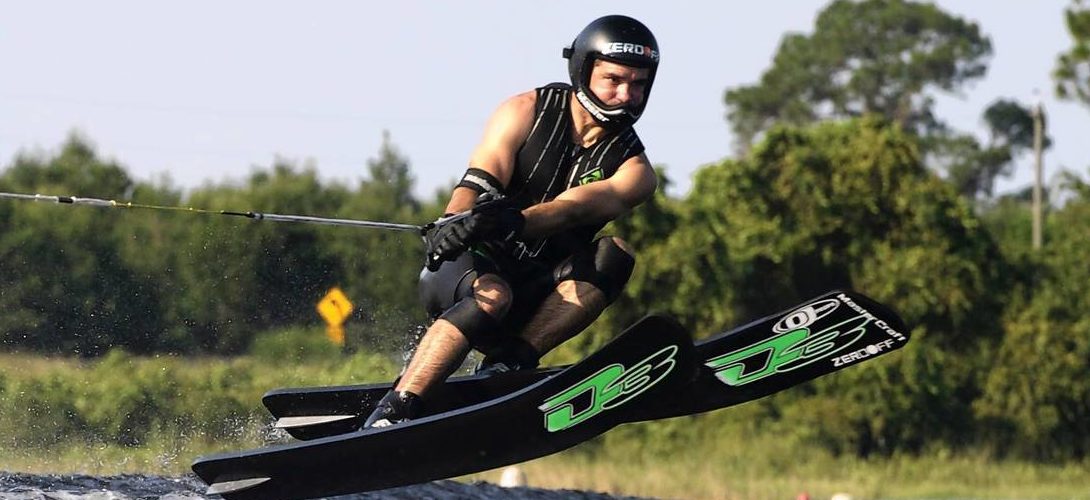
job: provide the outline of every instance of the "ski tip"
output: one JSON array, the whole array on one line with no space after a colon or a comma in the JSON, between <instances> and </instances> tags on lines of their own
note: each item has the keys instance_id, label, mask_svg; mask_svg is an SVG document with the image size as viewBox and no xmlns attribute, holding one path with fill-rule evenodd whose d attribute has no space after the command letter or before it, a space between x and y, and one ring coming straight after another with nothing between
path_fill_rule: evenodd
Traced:
<instances>
[{"instance_id":1,"label":"ski tip","mask_svg":"<svg viewBox=\"0 0 1090 500\"><path fill-rule=\"evenodd\" d=\"M226 481L214 482L209 486L206 492L207 495L221 495L233 493L245 490L269 481L272 478L264 477L258 477L256 478L249 478Z\"/></svg>"},{"instance_id":2,"label":"ski tip","mask_svg":"<svg viewBox=\"0 0 1090 500\"><path fill-rule=\"evenodd\" d=\"M304 416L282 417L277 420L274 425L275 428L288 429L313 426L357 418L357 415L319 415L315 416Z\"/></svg>"}]
</instances>

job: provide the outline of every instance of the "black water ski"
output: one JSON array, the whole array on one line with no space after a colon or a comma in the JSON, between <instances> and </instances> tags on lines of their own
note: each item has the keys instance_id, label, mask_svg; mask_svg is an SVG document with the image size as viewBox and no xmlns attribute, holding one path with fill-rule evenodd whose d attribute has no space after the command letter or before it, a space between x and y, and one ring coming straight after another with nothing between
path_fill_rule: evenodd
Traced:
<instances>
[{"instance_id":1,"label":"black water ski","mask_svg":"<svg viewBox=\"0 0 1090 500\"><path fill-rule=\"evenodd\" d=\"M269 391L262 398L263 404L277 420L276 426L282 428L296 439L307 440L336 435L355 430L361 417L365 418L391 387L391 383L300 388L282 388ZM481 375L454 377L433 389L429 395L424 415L432 415L477 404L509 394L538 382L561 371L565 366L514 372L491 376Z\"/></svg>"},{"instance_id":2,"label":"black water ski","mask_svg":"<svg viewBox=\"0 0 1090 500\"><path fill-rule=\"evenodd\" d=\"M629 421L641 421L695 414L728 407L754 400L899 349L909 341L909 333L903 320L890 309L859 293L848 291L832 291L786 311L758 320L698 343L695 351L702 365L697 379L682 390L674 392L654 405L646 404L630 409Z\"/></svg>"},{"instance_id":3,"label":"black water ski","mask_svg":"<svg viewBox=\"0 0 1090 500\"><path fill-rule=\"evenodd\" d=\"M629 417L634 421L694 414L727 407L757 399L900 348L908 341L908 332L902 320L886 307L859 293L847 291L833 291L787 310L758 320L696 343L696 352L703 365L697 382L656 405L648 405ZM312 420L294 420L301 425L285 428L296 439L312 439L351 431L359 415L366 415L389 388L389 384L366 385L271 390L262 400L277 419L306 417ZM562 367L484 377L476 376L455 378L437 389L434 403L429 402L429 414L439 413L485 401L527 386L559 371Z\"/></svg>"},{"instance_id":4,"label":"black water ski","mask_svg":"<svg viewBox=\"0 0 1090 500\"><path fill-rule=\"evenodd\" d=\"M281 498L285 499L327 496L388 488L478 472L551 454L578 444L630 419L625 409L659 400L691 383L699 367L688 332L671 319L651 315L635 324L603 348L583 361L509 395L472 406L384 428L366 430L304 442L199 458L193 465L194 472L210 486L209 492L235 499Z\"/></svg>"}]
</instances>

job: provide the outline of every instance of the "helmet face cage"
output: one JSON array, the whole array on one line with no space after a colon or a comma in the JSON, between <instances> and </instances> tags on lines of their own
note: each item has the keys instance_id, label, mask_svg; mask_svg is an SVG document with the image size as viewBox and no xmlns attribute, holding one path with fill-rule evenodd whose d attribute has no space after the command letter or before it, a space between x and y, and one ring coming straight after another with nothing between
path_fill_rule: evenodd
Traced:
<instances>
[{"instance_id":1,"label":"helmet face cage","mask_svg":"<svg viewBox=\"0 0 1090 500\"><path fill-rule=\"evenodd\" d=\"M565 49L564 56L569 59L569 74L579 102L600 124L608 126L627 126L635 122L642 114L653 83L659 60L658 44L649 29L637 20L626 16L613 15L600 18L589 24L575 39L570 48ZM637 105L606 106L588 87L595 60L604 60L632 67L648 68L649 72L643 100Z\"/></svg>"}]
</instances>

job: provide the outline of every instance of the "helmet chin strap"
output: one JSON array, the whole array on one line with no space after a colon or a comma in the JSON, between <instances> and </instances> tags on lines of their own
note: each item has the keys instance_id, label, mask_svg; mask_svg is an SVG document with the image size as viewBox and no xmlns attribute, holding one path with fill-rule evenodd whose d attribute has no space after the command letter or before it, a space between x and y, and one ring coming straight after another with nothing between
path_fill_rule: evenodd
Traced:
<instances>
[{"instance_id":1,"label":"helmet chin strap","mask_svg":"<svg viewBox=\"0 0 1090 500\"><path fill-rule=\"evenodd\" d=\"M617 126L617 128L633 124L640 116L633 116L627 109L623 108L612 110L605 110L581 89L576 88L575 91L576 98L582 106L597 122L603 126L612 128Z\"/></svg>"}]
</instances>

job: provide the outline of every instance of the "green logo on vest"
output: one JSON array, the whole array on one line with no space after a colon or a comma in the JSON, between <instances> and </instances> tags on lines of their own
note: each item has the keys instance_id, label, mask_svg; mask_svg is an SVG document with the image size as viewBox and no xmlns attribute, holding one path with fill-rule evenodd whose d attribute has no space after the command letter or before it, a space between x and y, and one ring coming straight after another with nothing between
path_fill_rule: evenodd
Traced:
<instances>
[{"instance_id":1,"label":"green logo on vest","mask_svg":"<svg viewBox=\"0 0 1090 500\"><path fill-rule=\"evenodd\" d=\"M579 178L578 183L580 186L585 185L589 183L599 181L603 179L603 172L600 167L592 170L584 174Z\"/></svg>"}]
</instances>

